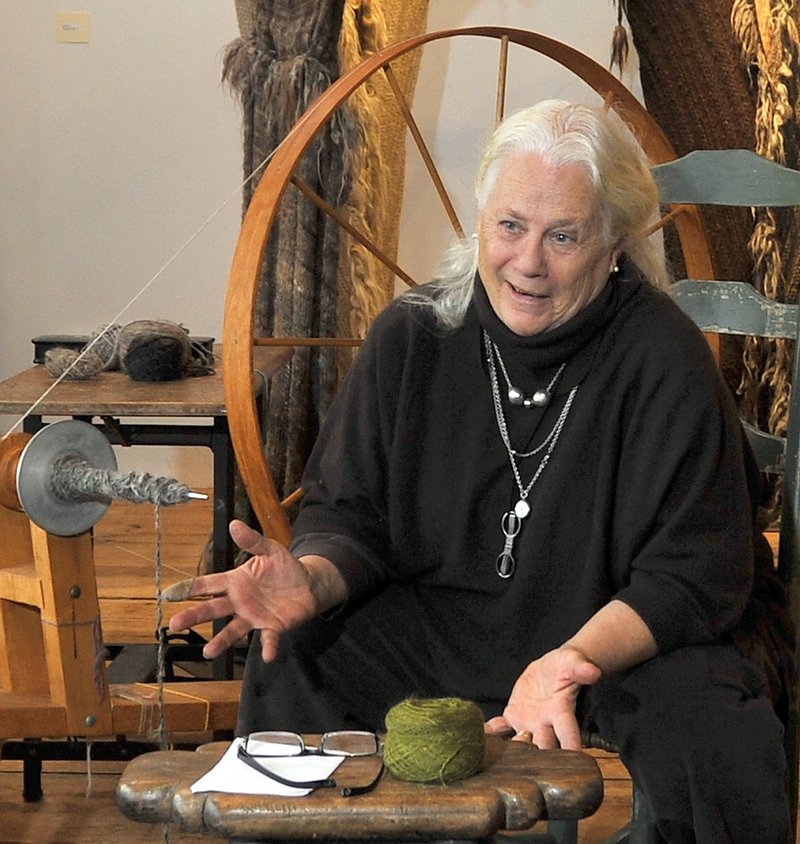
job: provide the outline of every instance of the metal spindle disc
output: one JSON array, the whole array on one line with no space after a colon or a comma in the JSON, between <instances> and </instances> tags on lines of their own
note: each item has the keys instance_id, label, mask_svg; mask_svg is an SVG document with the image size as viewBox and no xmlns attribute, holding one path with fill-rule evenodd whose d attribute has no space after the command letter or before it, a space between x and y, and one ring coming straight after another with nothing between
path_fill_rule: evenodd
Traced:
<instances>
[{"instance_id":1,"label":"metal spindle disc","mask_svg":"<svg viewBox=\"0 0 800 844\"><path fill-rule=\"evenodd\" d=\"M16 477L17 495L24 510L30 520L49 533L60 536L73 536L88 530L102 518L110 505L110 501L68 501L54 494L51 481L55 462L64 455L77 455L96 469L116 470L117 462L113 449L103 434L90 424L79 420L65 420L47 425L35 434L24 448L18 462Z\"/></svg>"}]
</instances>

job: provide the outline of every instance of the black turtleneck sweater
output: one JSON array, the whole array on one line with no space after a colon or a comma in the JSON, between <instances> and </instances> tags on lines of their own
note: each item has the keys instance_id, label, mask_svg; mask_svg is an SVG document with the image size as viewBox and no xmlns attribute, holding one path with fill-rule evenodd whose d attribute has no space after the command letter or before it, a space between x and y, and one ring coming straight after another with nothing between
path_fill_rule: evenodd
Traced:
<instances>
[{"instance_id":1,"label":"black turtleneck sweater","mask_svg":"<svg viewBox=\"0 0 800 844\"><path fill-rule=\"evenodd\" d=\"M374 613L388 599L415 639L424 644L419 653L450 693L487 703L505 701L516 678L531 660L563 643L612 597L628 603L648 625L662 653L686 644L711 641L734 628L748 603L754 579L752 493L758 482L745 468L741 430L733 402L703 337L666 294L653 290L630 266L589 305L563 326L530 338L516 336L495 316L479 280L462 328L447 332L436 326L431 311L398 299L378 318L332 408L305 472L306 498L295 525L294 554L319 554L334 562L350 586L350 597L342 612ZM532 450L549 434L572 388L579 387L556 446L527 499L531 508L515 541L516 574L506 581L497 576L495 562L503 547L502 516L521 497L496 422L482 330L498 345L512 383L528 394L548 384L561 364L567 363L548 409L503 406L513 448ZM532 479L544 451L519 463L523 487Z\"/></svg>"}]
</instances>

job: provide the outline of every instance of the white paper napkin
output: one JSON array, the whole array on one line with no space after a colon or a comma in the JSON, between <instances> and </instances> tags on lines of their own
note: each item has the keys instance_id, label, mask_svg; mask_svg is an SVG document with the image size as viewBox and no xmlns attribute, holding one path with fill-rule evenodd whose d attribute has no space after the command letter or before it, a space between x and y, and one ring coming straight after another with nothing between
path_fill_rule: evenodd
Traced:
<instances>
[{"instance_id":1,"label":"white paper napkin","mask_svg":"<svg viewBox=\"0 0 800 844\"><path fill-rule=\"evenodd\" d=\"M296 796L305 796L313 790L286 786L254 770L237 758L237 752L244 739L236 738L218 763L207 773L198 779L190 788L193 793L214 791L218 792L260 795ZM319 780L329 778L343 760L343 757L316 755L307 755L264 759L264 766L288 779L299 781Z\"/></svg>"}]
</instances>

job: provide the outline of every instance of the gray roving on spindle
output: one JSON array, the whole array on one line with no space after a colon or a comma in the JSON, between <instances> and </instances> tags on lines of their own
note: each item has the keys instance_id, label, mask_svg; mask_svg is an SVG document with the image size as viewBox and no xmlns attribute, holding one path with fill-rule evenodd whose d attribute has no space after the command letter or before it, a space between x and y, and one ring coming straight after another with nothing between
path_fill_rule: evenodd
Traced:
<instances>
[{"instance_id":1,"label":"gray roving on spindle","mask_svg":"<svg viewBox=\"0 0 800 844\"><path fill-rule=\"evenodd\" d=\"M174 479L153 476L147 473L134 472L123 474L112 470L95 468L79 455L68 454L59 458L54 462L50 479L51 489L55 495L65 501L110 500L125 500L137 503L149 502L155 505L172 505L189 501L191 490L184 484Z\"/></svg>"}]
</instances>

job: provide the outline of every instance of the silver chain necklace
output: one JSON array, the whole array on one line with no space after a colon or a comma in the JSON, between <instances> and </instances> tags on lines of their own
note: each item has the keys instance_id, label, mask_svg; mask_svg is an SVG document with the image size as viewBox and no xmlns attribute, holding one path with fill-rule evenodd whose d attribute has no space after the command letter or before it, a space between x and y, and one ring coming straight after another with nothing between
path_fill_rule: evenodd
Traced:
<instances>
[{"instance_id":1,"label":"silver chain necklace","mask_svg":"<svg viewBox=\"0 0 800 844\"><path fill-rule=\"evenodd\" d=\"M530 492L546 466L555 447L568 415L578 389L578 384L572 388L562 409L553 427L540 445L528 452L519 452L512 447L503 408L495 357L508 382L503 361L499 350L484 331L483 333L492 391L495 414L500 435L507 452L519 493L519 498L512 509L503 514L501 526L504 536L504 546L496 561L497 575L504 579L512 577L516 568L516 563L513 553L514 540L521 530L523 520L530 512L530 506L527 500ZM517 461L533 456L547 448L537 468L528 484L524 486ZM549 384L546 390L548 397L543 406L549 403L551 392L567 364L562 364Z\"/></svg>"}]
</instances>

